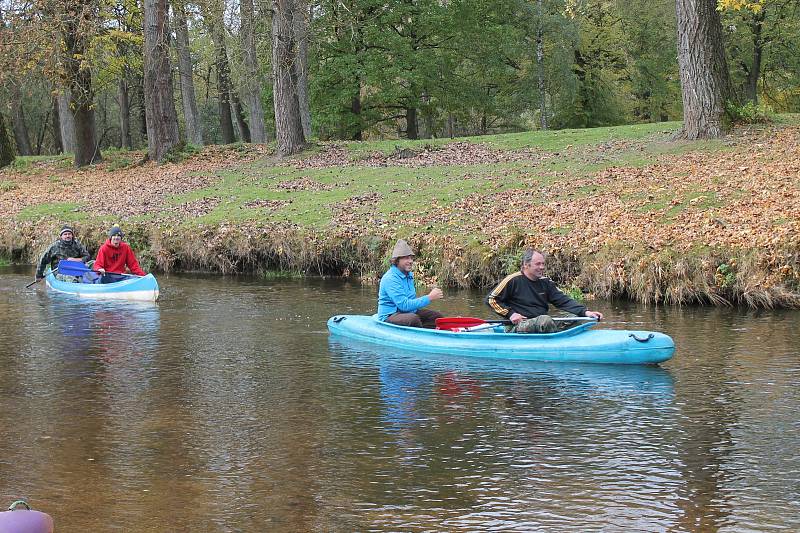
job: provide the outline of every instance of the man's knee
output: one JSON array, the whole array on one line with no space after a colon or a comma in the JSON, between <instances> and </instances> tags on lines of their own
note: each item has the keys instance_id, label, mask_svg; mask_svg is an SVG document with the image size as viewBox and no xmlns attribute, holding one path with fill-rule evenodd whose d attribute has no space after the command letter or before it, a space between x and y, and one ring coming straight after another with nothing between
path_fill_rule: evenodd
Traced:
<instances>
[{"instance_id":1,"label":"man's knee","mask_svg":"<svg viewBox=\"0 0 800 533\"><path fill-rule=\"evenodd\" d=\"M532 319L527 319L520 322L517 326L515 331L518 333L552 333L557 331L557 326L554 320L548 315L541 315Z\"/></svg>"},{"instance_id":2,"label":"man's knee","mask_svg":"<svg viewBox=\"0 0 800 533\"><path fill-rule=\"evenodd\" d=\"M387 322L397 325L411 327L422 327L422 321L420 317L415 313L395 313L387 318Z\"/></svg>"}]
</instances>

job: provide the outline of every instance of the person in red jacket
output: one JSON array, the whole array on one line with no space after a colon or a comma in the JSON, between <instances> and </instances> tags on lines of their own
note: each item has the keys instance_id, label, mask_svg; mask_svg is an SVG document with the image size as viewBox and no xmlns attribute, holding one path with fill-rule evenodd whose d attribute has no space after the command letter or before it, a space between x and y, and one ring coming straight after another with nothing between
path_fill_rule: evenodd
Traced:
<instances>
[{"instance_id":1,"label":"person in red jacket","mask_svg":"<svg viewBox=\"0 0 800 533\"><path fill-rule=\"evenodd\" d=\"M128 244L122 241L124 235L119 226L115 225L109 230L109 238L100 248L96 259L93 265L94 270L104 275L108 273L124 274L126 267L131 273L141 276L147 275L140 267L132 249Z\"/></svg>"}]
</instances>

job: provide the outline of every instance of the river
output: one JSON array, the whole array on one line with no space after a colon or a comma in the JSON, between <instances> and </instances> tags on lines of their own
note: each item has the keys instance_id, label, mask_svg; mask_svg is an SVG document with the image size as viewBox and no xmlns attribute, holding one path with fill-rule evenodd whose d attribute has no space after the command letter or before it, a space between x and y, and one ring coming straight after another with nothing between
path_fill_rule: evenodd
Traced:
<instances>
[{"instance_id":1,"label":"river","mask_svg":"<svg viewBox=\"0 0 800 533\"><path fill-rule=\"evenodd\" d=\"M527 363L421 355L329 338L324 321L333 314L374 312L377 287L338 279L276 279L161 274L161 299L155 304L89 302L24 286L33 278L31 269L0 268L0 505L21 497L53 517L58 532L151 531L255 532L452 531L800 531L800 334L800 312L638 305L625 302L591 301L591 307L605 313L607 327L657 330L670 334L678 345L674 359L657 367ZM447 313L489 317L479 292L450 292L432 307Z\"/></svg>"}]
</instances>

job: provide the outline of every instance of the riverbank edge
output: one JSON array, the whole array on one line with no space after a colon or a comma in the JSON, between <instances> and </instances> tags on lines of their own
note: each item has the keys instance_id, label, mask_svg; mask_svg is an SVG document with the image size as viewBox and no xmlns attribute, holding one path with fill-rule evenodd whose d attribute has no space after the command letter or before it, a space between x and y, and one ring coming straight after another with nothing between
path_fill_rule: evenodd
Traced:
<instances>
[{"instance_id":1,"label":"riverbank edge","mask_svg":"<svg viewBox=\"0 0 800 533\"><path fill-rule=\"evenodd\" d=\"M699 246L686 250L671 246L656 250L644 243L612 242L600 248L544 250L548 257L547 274L572 294L583 292L588 298L627 299L646 304L734 306L800 309L800 243L784 242L768 248L713 248ZM145 269L157 272L177 272L198 271L223 274L269 274L276 277L306 275L353 277L372 283L388 268L390 251L398 236L387 233L364 233L325 231L314 232L298 227L267 226L242 228L230 225L205 226L192 231L141 224L126 225L127 238ZM489 246L462 236L419 233L405 236L417 252L416 276L421 284L448 287L487 289L518 268L522 249L538 245L530 235L510 235L504 244ZM56 222L16 223L0 231L0 257L17 264L35 264L44 250L53 240ZM93 255L105 239L105 228L75 225L78 236Z\"/></svg>"}]
</instances>

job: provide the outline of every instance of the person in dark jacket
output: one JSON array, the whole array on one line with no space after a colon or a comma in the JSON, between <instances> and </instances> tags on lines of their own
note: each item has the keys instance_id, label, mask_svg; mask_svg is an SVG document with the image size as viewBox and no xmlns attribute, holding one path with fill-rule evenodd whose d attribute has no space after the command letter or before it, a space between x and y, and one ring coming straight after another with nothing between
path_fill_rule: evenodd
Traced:
<instances>
[{"instance_id":1,"label":"person in dark jacket","mask_svg":"<svg viewBox=\"0 0 800 533\"><path fill-rule=\"evenodd\" d=\"M591 311L559 290L553 281L544 275L545 259L543 253L529 248L523 253L521 270L504 278L487 296L486 302L495 313L511 321L513 326L511 330L520 333L549 333L557 330L556 324L548 314L550 303L560 309L582 317L589 317L601 320L604 316L599 312Z\"/></svg>"},{"instance_id":2,"label":"person in dark jacket","mask_svg":"<svg viewBox=\"0 0 800 533\"><path fill-rule=\"evenodd\" d=\"M74 231L72 227L68 225L64 225L61 229L59 239L50 246L41 257L35 276L37 280L44 277L46 267L49 265L51 269L55 270L60 260L65 260L80 261L86 263L90 257L87 250L74 236ZM56 278L62 281L68 281L73 282L79 280L73 276L67 276L56 273Z\"/></svg>"}]
</instances>

